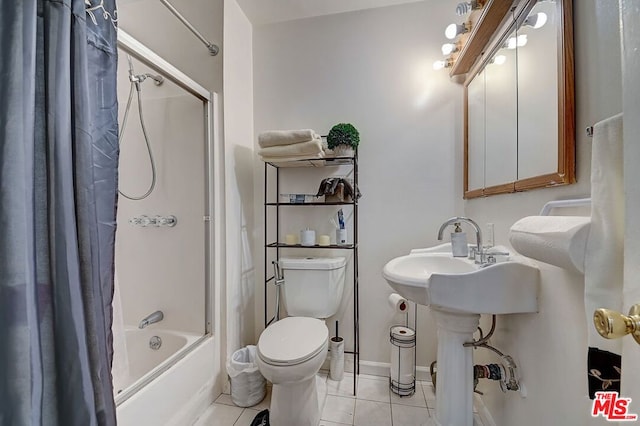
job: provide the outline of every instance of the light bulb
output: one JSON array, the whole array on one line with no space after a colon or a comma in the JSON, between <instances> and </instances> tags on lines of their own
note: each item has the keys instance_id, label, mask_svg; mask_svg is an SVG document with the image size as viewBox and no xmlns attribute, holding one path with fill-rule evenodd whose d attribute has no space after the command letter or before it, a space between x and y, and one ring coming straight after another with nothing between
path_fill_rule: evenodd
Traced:
<instances>
[{"instance_id":1,"label":"light bulb","mask_svg":"<svg viewBox=\"0 0 640 426\"><path fill-rule=\"evenodd\" d=\"M446 43L442 45L442 54L446 56L458 50L455 44L451 43Z\"/></svg>"},{"instance_id":2,"label":"light bulb","mask_svg":"<svg viewBox=\"0 0 640 426\"><path fill-rule=\"evenodd\" d=\"M446 27L445 32L445 37L451 40L455 39L459 34L467 33L468 29L465 25L460 25L453 23Z\"/></svg>"},{"instance_id":3,"label":"light bulb","mask_svg":"<svg viewBox=\"0 0 640 426\"><path fill-rule=\"evenodd\" d=\"M458 16L462 16L470 12L475 9L479 8L480 6L477 1L478 0L472 0L474 1L463 2L459 3L456 8L456 13Z\"/></svg>"},{"instance_id":4,"label":"light bulb","mask_svg":"<svg viewBox=\"0 0 640 426\"><path fill-rule=\"evenodd\" d=\"M446 67L446 62L442 60L438 60L433 63L433 69L436 70L440 70Z\"/></svg>"},{"instance_id":5,"label":"light bulb","mask_svg":"<svg viewBox=\"0 0 640 426\"><path fill-rule=\"evenodd\" d=\"M524 25L533 27L534 29L538 29L545 25L547 21L547 16L545 13L541 12L527 17L523 24Z\"/></svg>"},{"instance_id":6,"label":"light bulb","mask_svg":"<svg viewBox=\"0 0 640 426\"><path fill-rule=\"evenodd\" d=\"M499 55L494 58L493 63L498 64L496 65L501 65L505 63L506 61L506 56L502 55Z\"/></svg>"},{"instance_id":7,"label":"light bulb","mask_svg":"<svg viewBox=\"0 0 640 426\"><path fill-rule=\"evenodd\" d=\"M516 37L510 37L504 45L505 48L510 49L514 49L517 47L522 47L526 45L527 43L527 36L526 34L522 34Z\"/></svg>"},{"instance_id":8,"label":"light bulb","mask_svg":"<svg viewBox=\"0 0 640 426\"><path fill-rule=\"evenodd\" d=\"M517 37L517 45L518 47L522 47L526 45L528 41L527 35L526 34L522 34Z\"/></svg>"}]
</instances>

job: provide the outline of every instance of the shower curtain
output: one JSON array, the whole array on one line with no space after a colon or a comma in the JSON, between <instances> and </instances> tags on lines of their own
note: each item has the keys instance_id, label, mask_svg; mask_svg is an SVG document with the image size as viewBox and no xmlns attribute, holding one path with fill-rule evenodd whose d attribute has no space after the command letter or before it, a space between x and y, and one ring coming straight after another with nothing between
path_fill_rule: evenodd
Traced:
<instances>
[{"instance_id":1,"label":"shower curtain","mask_svg":"<svg viewBox=\"0 0 640 426\"><path fill-rule=\"evenodd\" d=\"M112 318L113 267L117 176L116 21L115 0L0 0L0 425L22 426L55 425L116 425L111 378L112 347L110 330Z\"/></svg>"}]
</instances>

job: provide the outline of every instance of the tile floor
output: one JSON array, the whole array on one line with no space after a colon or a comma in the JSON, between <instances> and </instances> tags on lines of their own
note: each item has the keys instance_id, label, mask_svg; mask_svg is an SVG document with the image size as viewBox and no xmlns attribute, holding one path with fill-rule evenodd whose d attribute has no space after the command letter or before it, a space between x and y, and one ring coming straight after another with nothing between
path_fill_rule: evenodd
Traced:
<instances>
[{"instance_id":1,"label":"tile floor","mask_svg":"<svg viewBox=\"0 0 640 426\"><path fill-rule=\"evenodd\" d=\"M431 418L435 409L435 395L431 382L416 382L416 392L413 396L401 398L389 390L388 378L377 376L359 375L357 397L352 396L353 384L353 376L346 372L343 381L334 381L328 378L327 372L321 371L318 375L318 380L320 399L325 399L319 426L365 425L370 426L404 426L433 425ZM223 394L195 421L194 426L249 426L254 417L262 410L269 407L271 391L268 385L266 398L254 407L242 408L233 405L230 395ZM482 426L482 422L478 414L474 414L474 425Z\"/></svg>"}]
</instances>

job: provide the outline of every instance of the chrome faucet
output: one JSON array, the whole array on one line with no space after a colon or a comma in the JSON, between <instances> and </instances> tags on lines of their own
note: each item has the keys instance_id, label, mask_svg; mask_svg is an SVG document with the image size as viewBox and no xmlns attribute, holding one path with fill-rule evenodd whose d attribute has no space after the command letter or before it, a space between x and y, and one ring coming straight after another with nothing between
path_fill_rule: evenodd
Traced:
<instances>
[{"instance_id":1,"label":"chrome faucet","mask_svg":"<svg viewBox=\"0 0 640 426\"><path fill-rule=\"evenodd\" d=\"M162 320L163 320L164 316L163 312L159 310L150 314L141 320L139 324L139 329L142 329L146 327L151 324L156 323Z\"/></svg>"},{"instance_id":2,"label":"chrome faucet","mask_svg":"<svg viewBox=\"0 0 640 426\"><path fill-rule=\"evenodd\" d=\"M442 224L438 232L438 240L443 240L443 233L446 227L455 224L453 223L464 222L470 224L474 229L476 233L476 248L471 250L475 250L475 253L481 254L483 246L482 239L482 233L480 228L476 222L471 219L464 217L452 217Z\"/></svg>"}]
</instances>

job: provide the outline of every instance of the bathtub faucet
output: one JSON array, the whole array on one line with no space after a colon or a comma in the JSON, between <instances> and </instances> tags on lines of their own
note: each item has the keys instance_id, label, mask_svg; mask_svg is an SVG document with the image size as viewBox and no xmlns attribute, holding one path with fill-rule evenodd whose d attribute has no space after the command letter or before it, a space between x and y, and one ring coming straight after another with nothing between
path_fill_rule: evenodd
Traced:
<instances>
[{"instance_id":1,"label":"bathtub faucet","mask_svg":"<svg viewBox=\"0 0 640 426\"><path fill-rule=\"evenodd\" d=\"M163 312L159 310L152 313L141 320L139 324L139 329L142 329L146 327L151 324L159 322L159 321L163 320L164 316Z\"/></svg>"}]
</instances>

